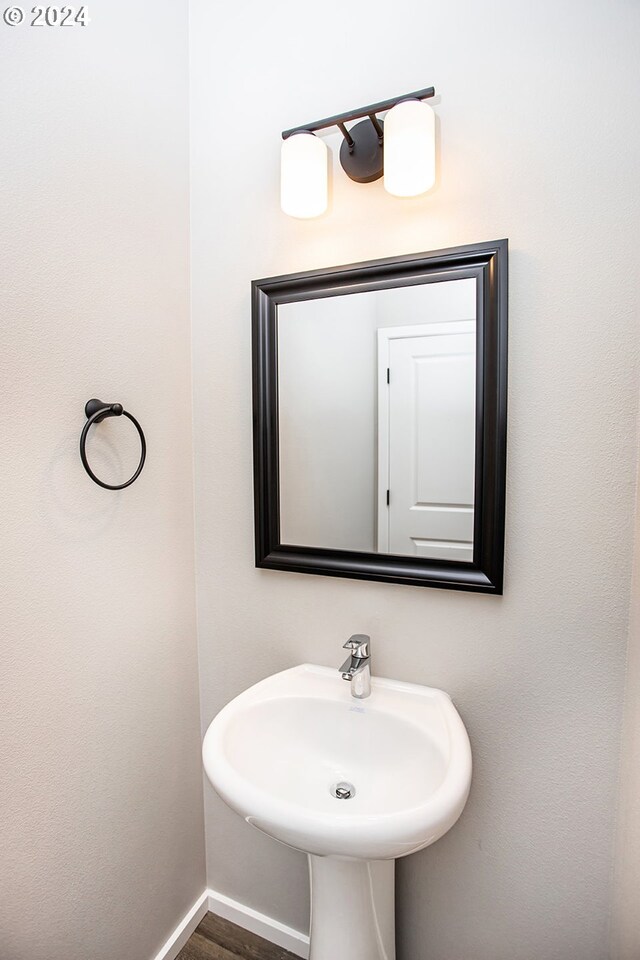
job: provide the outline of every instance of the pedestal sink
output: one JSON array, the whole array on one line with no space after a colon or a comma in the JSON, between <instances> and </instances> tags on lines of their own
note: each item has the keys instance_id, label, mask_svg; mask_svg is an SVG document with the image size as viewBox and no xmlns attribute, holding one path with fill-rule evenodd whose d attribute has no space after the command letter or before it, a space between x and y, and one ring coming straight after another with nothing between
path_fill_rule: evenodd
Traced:
<instances>
[{"instance_id":1,"label":"pedestal sink","mask_svg":"<svg viewBox=\"0 0 640 960\"><path fill-rule=\"evenodd\" d=\"M370 697L356 701L336 670L307 663L269 677L239 695L216 716L209 727L203 743L204 767L213 787L233 810L266 834L309 855L311 885L310 960L392 960L395 956L394 861L432 844L453 826L464 808L471 782L471 752L466 730L448 695L438 689L373 677Z\"/></svg>"}]
</instances>

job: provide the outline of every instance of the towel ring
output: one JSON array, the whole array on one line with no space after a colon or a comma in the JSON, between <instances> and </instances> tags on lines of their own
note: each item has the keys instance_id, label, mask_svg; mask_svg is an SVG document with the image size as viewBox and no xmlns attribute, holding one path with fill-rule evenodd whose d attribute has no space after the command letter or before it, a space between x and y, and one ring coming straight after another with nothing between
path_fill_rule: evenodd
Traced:
<instances>
[{"instance_id":1,"label":"towel ring","mask_svg":"<svg viewBox=\"0 0 640 960\"><path fill-rule=\"evenodd\" d=\"M146 455L146 443L143 431L137 419L125 410L120 403L108 403L95 399L90 399L85 406L85 413L88 419L83 428L80 440L80 455L82 463L87 473L96 484L106 489L113 490L121 490L132 484L139 476L144 466ZM106 418L116 416L125 416L133 423L138 432L141 445L141 455L138 467L132 477L124 483L115 485L106 483L98 478L93 472L88 462L86 454L86 442L89 430L94 423L99 423Z\"/></svg>"}]
</instances>

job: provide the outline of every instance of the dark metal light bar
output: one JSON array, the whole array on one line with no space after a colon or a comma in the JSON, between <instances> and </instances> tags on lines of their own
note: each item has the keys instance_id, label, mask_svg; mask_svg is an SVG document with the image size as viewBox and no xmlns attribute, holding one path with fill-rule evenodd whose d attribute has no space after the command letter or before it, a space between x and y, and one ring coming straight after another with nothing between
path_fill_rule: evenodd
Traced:
<instances>
[{"instance_id":1,"label":"dark metal light bar","mask_svg":"<svg viewBox=\"0 0 640 960\"><path fill-rule=\"evenodd\" d=\"M409 93L387 100L351 111L293 128L282 132L282 140L286 139L296 133L306 131L313 132L333 126L343 127L344 123L353 120L372 117L376 114L390 109L402 101L410 99L419 100L425 100L435 96L435 87L429 87L422 90Z\"/></svg>"}]
</instances>

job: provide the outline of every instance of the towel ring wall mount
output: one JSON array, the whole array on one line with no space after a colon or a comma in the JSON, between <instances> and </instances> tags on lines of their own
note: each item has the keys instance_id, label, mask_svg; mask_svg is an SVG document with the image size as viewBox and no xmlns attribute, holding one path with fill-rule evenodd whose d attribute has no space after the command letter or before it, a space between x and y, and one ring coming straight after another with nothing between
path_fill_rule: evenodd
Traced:
<instances>
[{"instance_id":1,"label":"towel ring wall mount","mask_svg":"<svg viewBox=\"0 0 640 960\"><path fill-rule=\"evenodd\" d=\"M139 476L143 468L146 457L146 442L143 430L135 417L123 408L120 403L107 403L94 398L86 402L85 409L87 420L83 428L80 439L80 455L82 463L88 475L97 485L110 490L121 490L131 485ZM123 416L129 419L134 425L139 435L141 447L141 455L137 469L130 479L120 484L109 484L99 479L92 470L89 464L86 453L86 443L89 431L93 424L97 424L109 417L118 417Z\"/></svg>"}]
</instances>

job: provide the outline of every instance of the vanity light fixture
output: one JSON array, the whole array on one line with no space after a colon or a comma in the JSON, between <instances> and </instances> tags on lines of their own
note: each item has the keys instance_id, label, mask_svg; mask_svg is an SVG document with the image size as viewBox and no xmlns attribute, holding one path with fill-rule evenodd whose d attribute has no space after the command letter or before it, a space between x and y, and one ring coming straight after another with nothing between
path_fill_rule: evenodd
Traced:
<instances>
[{"instance_id":1,"label":"vanity light fixture","mask_svg":"<svg viewBox=\"0 0 640 960\"><path fill-rule=\"evenodd\" d=\"M316 132L334 126L338 127L344 138L340 150L340 163L350 179L360 183L373 182L384 175L384 188L394 196L408 197L420 195L430 189L435 181L435 114L425 101L435 96L435 87L430 87L284 131L281 159L281 208L290 216L304 219L318 216L326 211L328 199L328 151L325 143L316 136ZM353 120L361 121L348 130L345 124ZM389 110L384 122L376 115Z\"/></svg>"}]
</instances>

